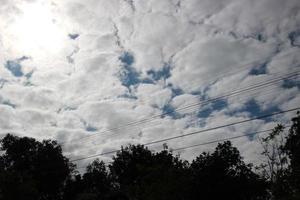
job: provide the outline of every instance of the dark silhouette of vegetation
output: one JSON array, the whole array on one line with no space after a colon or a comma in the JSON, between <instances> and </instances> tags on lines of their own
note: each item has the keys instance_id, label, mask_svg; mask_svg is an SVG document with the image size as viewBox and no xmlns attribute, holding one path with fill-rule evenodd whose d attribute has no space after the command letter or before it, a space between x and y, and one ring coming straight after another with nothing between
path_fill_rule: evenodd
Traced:
<instances>
[{"instance_id":1,"label":"dark silhouette of vegetation","mask_svg":"<svg viewBox=\"0 0 300 200\"><path fill-rule=\"evenodd\" d=\"M135 146L131 146L121 149L113 159L113 163L109 167L112 175L119 186L120 192L130 199L142 199L146 200L155 199L159 200L160 199L188 199L188 192L187 187L189 174L188 167L188 163L183 161L166 150L157 153L153 153L143 146L139 145Z\"/></svg>"},{"instance_id":2,"label":"dark silhouette of vegetation","mask_svg":"<svg viewBox=\"0 0 300 200\"><path fill-rule=\"evenodd\" d=\"M261 140L264 151L261 153L266 157L266 161L257 168L262 169L262 175L269 183L269 189L270 199L281 200L293 200L300 199L300 148L300 113L297 111L297 116L291 119L292 125L289 130L288 134L284 134L284 126L280 124L276 126L272 132L266 137Z\"/></svg>"},{"instance_id":3,"label":"dark silhouette of vegetation","mask_svg":"<svg viewBox=\"0 0 300 200\"><path fill-rule=\"evenodd\" d=\"M265 162L264 162L257 168L261 170L263 176L269 183L269 192L272 199L286 199L290 192L290 187L288 183L285 183L286 180L288 162L288 158L286 153L283 148L285 143L284 130L284 125L278 124L269 135L261 139L261 142L263 149L262 155L266 158Z\"/></svg>"},{"instance_id":4,"label":"dark silhouette of vegetation","mask_svg":"<svg viewBox=\"0 0 300 200\"><path fill-rule=\"evenodd\" d=\"M286 143L283 145L283 149L287 154L290 161L290 163L287 169L287 175L285 179L286 179L291 188L291 194L290 192L291 199L300 199L300 112L298 112L296 117L292 119L292 125L289 131L289 133L286 139Z\"/></svg>"},{"instance_id":5,"label":"dark silhouette of vegetation","mask_svg":"<svg viewBox=\"0 0 300 200\"><path fill-rule=\"evenodd\" d=\"M66 184L65 194L64 199L71 200L76 199L85 200L108 199L114 192L114 187L113 182L111 178L103 161L95 160L91 164L87 166L85 174L81 177L80 175L75 176L74 179L69 179Z\"/></svg>"},{"instance_id":6,"label":"dark silhouette of vegetation","mask_svg":"<svg viewBox=\"0 0 300 200\"><path fill-rule=\"evenodd\" d=\"M61 199L63 192L64 183L67 177L71 175L74 167L62 154L62 149L56 142L48 140L41 142L39 142L34 139L26 137L20 138L9 134L1 140L1 151L4 151L4 154L0 156L0 199L7 200L22 199L26 200L45 199L54 200Z\"/></svg>"},{"instance_id":7,"label":"dark silhouette of vegetation","mask_svg":"<svg viewBox=\"0 0 300 200\"><path fill-rule=\"evenodd\" d=\"M194 160L191 165L191 169L193 174L193 186L194 200L201 196L205 199L266 199L267 195L266 189L267 187L267 182L252 171L252 167L251 164L246 165L242 159L237 148L233 147L229 141L217 146L215 151L211 154L207 153L203 153Z\"/></svg>"},{"instance_id":8,"label":"dark silhouette of vegetation","mask_svg":"<svg viewBox=\"0 0 300 200\"><path fill-rule=\"evenodd\" d=\"M159 152L152 152L147 147L140 145L131 145L121 148L113 158L112 162L107 167L104 162L97 159L88 165L83 175L75 171L75 165L62 155L62 148L54 141L47 140L40 142L30 138L13 136L9 134L0 140L0 181L0 200L15 200L19 199L32 200L170 200L222 199L245 200L261 200L270 199L279 200L283 199L292 200L299 199L300 187L300 134L299 129L300 115L298 112L296 117L292 119L292 125L285 136L283 125L278 125L273 132L261 140L263 150L262 154L267 160L254 171L252 163L246 165L237 148L232 146L230 141L219 143L213 152L203 152L190 163L181 159L179 155L175 155L164 144L164 150Z\"/></svg>"}]
</instances>

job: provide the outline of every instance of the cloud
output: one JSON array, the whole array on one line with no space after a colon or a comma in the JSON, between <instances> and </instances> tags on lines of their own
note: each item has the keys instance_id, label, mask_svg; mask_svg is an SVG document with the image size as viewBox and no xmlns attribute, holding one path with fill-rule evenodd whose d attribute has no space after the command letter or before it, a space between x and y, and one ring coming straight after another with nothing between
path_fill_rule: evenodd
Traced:
<instances>
[{"instance_id":1,"label":"cloud","mask_svg":"<svg viewBox=\"0 0 300 200\"><path fill-rule=\"evenodd\" d=\"M139 84L139 85L136 90L136 95L141 104L144 104L159 108L161 109L171 100L172 94L171 90L167 88L162 88L161 86L152 84ZM151 94L151 96L148 95Z\"/></svg>"},{"instance_id":2,"label":"cloud","mask_svg":"<svg viewBox=\"0 0 300 200\"><path fill-rule=\"evenodd\" d=\"M198 96L196 95L187 94L183 94L181 95L175 96L172 100L171 104L174 108L178 110L177 112L181 114L190 114L194 112L192 111L196 112L200 110L200 105L197 106L201 102ZM182 108L190 106L190 105L197 105L192 107L192 109L180 109Z\"/></svg>"},{"instance_id":3,"label":"cloud","mask_svg":"<svg viewBox=\"0 0 300 200\"><path fill-rule=\"evenodd\" d=\"M0 121L0 126L2 130L1 133L4 130L9 129L14 127L14 113L15 115L14 109L8 106L4 105L0 105L1 114Z\"/></svg>"},{"instance_id":4,"label":"cloud","mask_svg":"<svg viewBox=\"0 0 300 200\"><path fill-rule=\"evenodd\" d=\"M137 0L85 1L73 0L45 2L13 0L15 1L3 1L0 7L0 29L5 31L0 33L0 71L0 133L12 131L19 134L43 138L56 138L59 142L68 141L63 147L69 157L79 157L117 149L129 143L142 143L183 134L257 116L265 113L297 107L299 100L299 76L279 82L267 87L204 103L216 97L257 84L300 69L299 47L300 3L296 0L256 0L252 1L242 0ZM171 141L167 145L174 148L238 135L273 127L279 121L286 122L294 113L263 120ZM244 137L234 142L248 161L258 160L259 144L255 139ZM36 7L48 14L36 22L18 28L18 22L29 13L27 9L38 13ZM34 33L23 35L16 30L35 30L34 23L46 25L51 36ZM179 152L189 160L203 150L211 150L215 144ZM96 135L76 143L73 139ZM160 150L163 144L155 144L150 148ZM36 36L38 42L32 42L32 36ZM108 161L110 155L101 157ZM195 105L186 110L180 108Z\"/></svg>"}]
</instances>

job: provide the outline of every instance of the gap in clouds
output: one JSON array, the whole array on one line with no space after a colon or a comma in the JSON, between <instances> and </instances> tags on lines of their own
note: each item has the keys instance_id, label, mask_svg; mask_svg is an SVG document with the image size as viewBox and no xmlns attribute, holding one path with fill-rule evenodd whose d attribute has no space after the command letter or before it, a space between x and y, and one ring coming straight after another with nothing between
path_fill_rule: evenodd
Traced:
<instances>
[{"instance_id":1,"label":"gap in clouds","mask_svg":"<svg viewBox=\"0 0 300 200\"><path fill-rule=\"evenodd\" d=\"M67 153L72 156L86 155L112 149L119 149L120 145L135 142L151 141L163 137L168 137L224 123L257 116L266 113L297 106L299 102L299 79L284 80L276 85L276 91L266 98L259 97L265 93L263 89L253 96L243 95L238 98L225 98L203 106L196 106L189 110L177 110L183 107L198 103L244 86L272 78L274 74L294 71L300 62L297 50L300 44L299 23L299 1L289 0L255 0L250 2L246 0L209 0L205 1L193 0L137 0L88 1L70 0L63 1L54 0L50 19L55 19L54 36L59 28L63 37L56 38L62 43L40 40L42 46L54 46L55 54L47 54L41 59L39 50L32 59L23 56L17 41L10 37L10 26L19 15L7 8L17 8L22 13L21 0L6 1L7 6L1 7L0 18L0 51L5 52L4 56L0 55L1 66L0 71L1 118L0 131L13 130L41 138L47 137L62 140L70 140L93 134L99 134L95 138L79 144L71 144L65 147ZM142 123L137 126L100 134L102 130L113 128L154 116L161 116L153 123ZM174 147L219 138L212 135L200 135L192 139L179 140L173 143ZM249 158L256 158L249 144L258 145L253 140L238 143ZM248 125L227 131L222 136L233 136L244 131L249 132ZM269 128L276 122L269 118L257 124L257 129ZM290 116L285 115L277 120L284 120ZM195 150L190 152L188 156L199 151ZM33 5L36 1L26 1ZM286 53L285 57L278 56Z\"/></svg>"}]
</instances>

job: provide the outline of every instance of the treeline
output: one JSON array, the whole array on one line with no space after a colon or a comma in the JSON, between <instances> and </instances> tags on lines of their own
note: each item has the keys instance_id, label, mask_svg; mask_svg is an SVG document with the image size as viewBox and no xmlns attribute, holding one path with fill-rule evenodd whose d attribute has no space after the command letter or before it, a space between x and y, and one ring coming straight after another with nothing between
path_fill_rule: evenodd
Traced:
<instances>
[{"instance_id":1,"label":"treeline","mask_svg":"<svg viewBox=\"0 0 300 200\"><path fill-rule=\"evenodd\" d=\"M231 142L219 143L213 152L203 152L190 163L173 154L167 147L162 152L153 152L141 145L130 145L121 149L113 158L112 163L107 167L103 161L95 160L86 167L85 173L79 174L76 170L76 166L63 156L61 147L55 141L47 140L40 142L32 138L14 136L9 134L0 140L0 147L1 151L0 158L0 200L139 200L194 200L199 199L208 200L221 199L244 200L262 200L266 199L283 200L293 200L300 199L300 116L298 112L296 117L292 119L292 125L285 136L283 125L279 125L268 135L261 140L263 150L262 155L267 159L261 165L255 167L251 164L246 164L237 148L232 146Z\"/></svg>"}]
</instances>

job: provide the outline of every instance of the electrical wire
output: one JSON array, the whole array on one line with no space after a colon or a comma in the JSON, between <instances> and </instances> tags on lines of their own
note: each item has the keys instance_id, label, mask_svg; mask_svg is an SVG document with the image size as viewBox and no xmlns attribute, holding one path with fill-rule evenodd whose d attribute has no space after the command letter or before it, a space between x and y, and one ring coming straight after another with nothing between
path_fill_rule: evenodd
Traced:
<instances>
[{"instance_id":1,"label":"electrical wire","mask_svg":"<svg viewBox=\"0 0 300 200\"><path fill-rule=\"evenodd\" d=\"M147 146L158 143L160 143L172 140L189 136L197 134L214 130L221 129L227 127L236 125L241 124L252 121L267 118L273 116L282 114L295 111L300 109L300 107L295 107L297 108L294 108L277 112L274 112L269 114L263 115L256 117L231 123L214 127L201 130L181 135L170 137L158 140L157 140L142 144L142 145ZM118 150L112 150L114 151L110 151L102 153L84 157L75 159L72 159L69 161L74 162L84 160L97 157L104 155L111 154L118 152Z\"/></svg>"},{"instance_id":2,"label":"electrical wire","mask_svg":"<svg viewBox=\"0 0 300 200\"><path fill-rule=\"evenodd\" d=\"M190 108L202 105L208 104L208 103L217 101L221 99L227 98L242 93L247 92L258 89L265 86L276 83L276 82L292 78L293 77L298 76L300 71L295 71L275 78L271 80L269 80L265 82L261 82L257 84L254 84L245 88L238 90L234 90L231 92L227 94L222 95L195 103L194 104L190 104L180 108L169 111L164 112L161 114L155 115L151 117L136 121L125 124L118 127L116 127L104 130L95 134L82 137L73 139L68 141L63 141L58 144L63 145L67 143L71 143L76 141L94 137L97 135L104 133L120 130L124 128L133 126L137 126L141 124L147 123L154 120L158 118L161 118L166 115L170 114Z\"/></svg>"}]
</instances>

